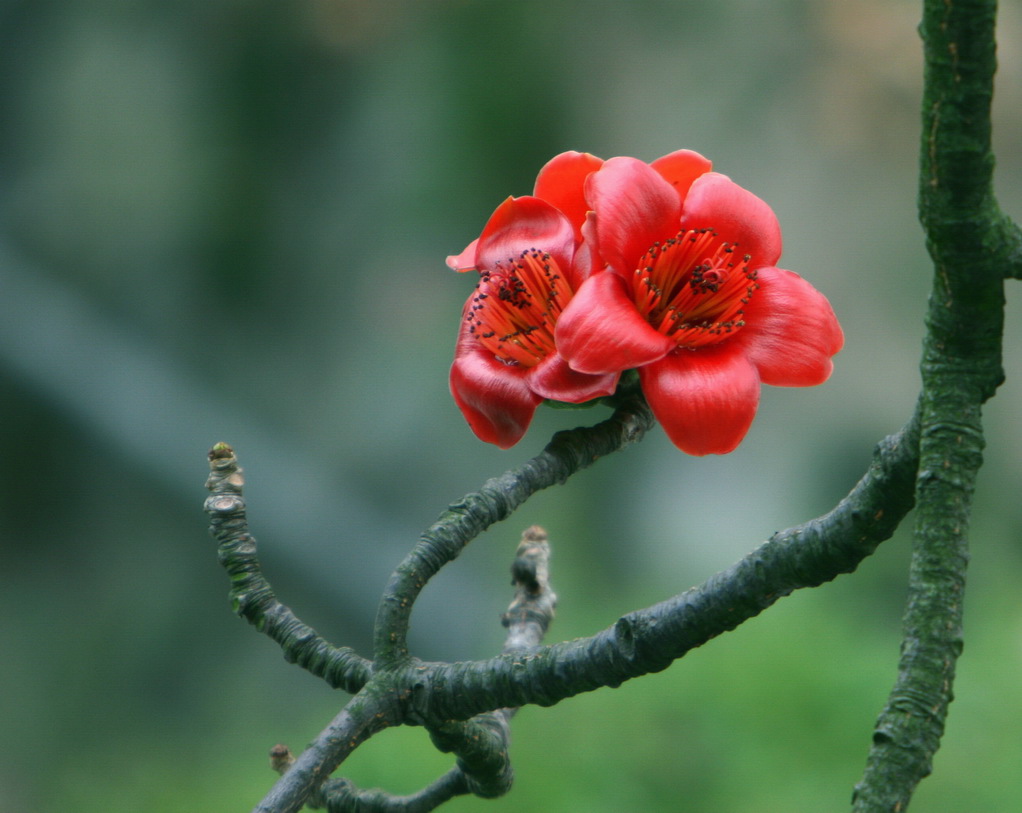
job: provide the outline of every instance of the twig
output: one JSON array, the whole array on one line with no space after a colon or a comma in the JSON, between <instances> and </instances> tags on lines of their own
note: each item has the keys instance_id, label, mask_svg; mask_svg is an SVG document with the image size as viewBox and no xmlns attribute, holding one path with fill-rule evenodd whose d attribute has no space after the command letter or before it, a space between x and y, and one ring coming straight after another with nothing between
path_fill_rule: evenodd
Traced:
<instances>
[{"instance_id":1,"label":"twig","mask_svg":"<svg viewBox=\"0 0 1022 813\"><path fill-rule=\"evenodd\" d=\"M524 464L488 481L478 492L470 494L453 504L423 536L393 574L380 603L376 620L374 660L378 668L396 665L408 658L407 633L413 605L419 593L440 568L457 557L469 543L491 525L506 518L537 491L565 481L574 473L603 457L641 439L653 424L652 415L640 393L633 391L624 394L612 416L598 425L557 433L541 453Z\"/></svg>"},{"instance_id":2,"label":"twig","mask_svg":"<svg viewBox=\"0 0 1022 813\"><path fill-rule=\"evenodd\" d=\"M516 709L505 708L496 711L480 714L465 722L447 721L427 726L434 744L441 751L456 754L457 766L422 790L410 796L395 796L379 789L361 790L346 779L329 780L315 796L316 806L325 806L330 813L427 813L455 796L471 793L482 798L496 798L510 790L513 774L508 749L510 734L509 722ZM501 621L508 630L504 652L528 652L540 644L553 616L557 598L549 584L549 546L546 531L533 525L523 533L512 568L515 596Z\"/></svg>"},{"instance_id":3,"label":"twig","mask_svg":"<svg viewBox=\"0 0 1022 813\"><path fill-rule=\"evenodd\" d=\"M226 443L216 443L209 454L211 472L206 487L212 492L205 505L211 524L211 532L218 543L218 558L231 577L230 597L235 611L281 646L286 660L295 663L327 681L330 686L354 693L360 690L369 677L370 663L349 648L334 646L297 618L291 610L279 601L262 573L257 555L255 538L249 533L243 496L244 477L232 449Z\"/></svg>"},{"instance_id":4,"label":"twig","mask_svg":"<svg viewBox=\"0 0 1022 813\"><path fill-rule=\"evenodd\" d=\"M251 813L296 813L309 801L317 798L323 784L351 752L373 735L398 721L393 715L396 705L386 691L376 693L371 680L346 706L286 770L270 791Z\"/></svg>"}]
</instances>

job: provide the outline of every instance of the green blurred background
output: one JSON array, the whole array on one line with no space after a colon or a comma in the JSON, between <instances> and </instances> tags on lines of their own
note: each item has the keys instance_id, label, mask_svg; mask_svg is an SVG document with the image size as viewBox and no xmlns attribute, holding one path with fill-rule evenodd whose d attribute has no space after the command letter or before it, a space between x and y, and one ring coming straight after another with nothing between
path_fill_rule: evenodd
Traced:
<instances>
[{"instance_id":1,"label":"green blurred background","mask_svg":"<svg viewBox=\"0 0 1022 813\"><path fill-rule=\"evenodd\" d=\"M525 441L505 453L474 439L448 395L446 378L460 307L473 282L446 270L443 259L475 237L494 206L509 194L527 194L542 162L566 148L652 159L681 146L696 149L775 208L786 236L785 265L805 275L831 299L848 336L831 382L810 390L766 389L754 429L737 452L722 458L686 458L656 430L645 441L532 500L513 520L489 531L427 589L416 611L413 646L426 659L484 658L501 647L499 615L510 598L507 569L522 528L537 522L550 530L560 608L551 639L585 636L629 612L703 581L775 531L828 510L856 482L877 440L902 426L914 403L929 267L914 212L920 70L916 1L483 2L479 0L184 0L0 2L0 613L0 811L246 811L273 783L265 755L276 741L300 750L346 699L282 660L276 647L232 615L202 510L207 448L220 439L234 444L248 473L250 518L279 597L331 639L366 650L379 589L402 554L447 503L539 450L551 432L606 413L541 410ZM895 676L909 539L903 531L851 576L784 600L766 614L656 675L544 709L525 708L514 721L515 789L497 802L458 799L449 811L844 810L863 766L874 719ZM987 410L990 443L980 483L966 614L966 643L945 743L913 809L938 812L1022 810L1022 673L1020 437L1022 307L1012 297L1006 346L1007 382ZM1022 15L1017 2L1003 3L996 120L999 191L1007 212L1022 217ZM418 729L385 732L354 755L344 772L359 783L407 793L450 766Z\"/></svg>"}]
</instances>

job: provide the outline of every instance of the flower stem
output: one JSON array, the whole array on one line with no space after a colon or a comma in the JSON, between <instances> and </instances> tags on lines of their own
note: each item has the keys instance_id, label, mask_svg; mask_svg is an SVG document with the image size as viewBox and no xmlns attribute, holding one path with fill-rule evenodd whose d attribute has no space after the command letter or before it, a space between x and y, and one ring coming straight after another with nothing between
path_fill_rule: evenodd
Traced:
<instances>
[{"instance_id":1,"label":"flower stem","mask_svg":"<svg viewBox=\"0 0 1022 813\"><path fill-rule=\"evenodd\" d=\"M641 439L653 424L652 413L637 390L628 390L617 400L617 408L611 417L599 424L557 433L541 453L520 466L486 482L481 489L452 504L422 536L417 544L395 570L383 594L376 617L374 657L377 667L389 667L408 659L407 634L413 605L420 592L441 567L455 559L468 544L491 525L506 518L537 491L564 482L574 473L592 464L598 459Z\"/></svg>"}]
</instances>

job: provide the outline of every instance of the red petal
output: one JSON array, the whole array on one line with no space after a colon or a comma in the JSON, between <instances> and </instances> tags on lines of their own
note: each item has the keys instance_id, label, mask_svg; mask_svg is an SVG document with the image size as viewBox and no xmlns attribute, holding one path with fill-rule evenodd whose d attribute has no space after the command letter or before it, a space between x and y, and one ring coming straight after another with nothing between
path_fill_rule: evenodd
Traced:
<instances>
[{"instance_id":1,"label":"red petal","mask_svg":"<svg viewBox=\"0 0 1022 813\"><path fill-rule=\"evenodd\" d=\"M653 161L650 166L675 187L681 199L685 198L691 185L695 179L712 170L712 162L700 154L690 150L678 150Z\"/></svg>"},{"instance_id":2,"label":"red petal","mask_svg":"<svg viewBox=\"0 0 1022 813\"><path fill-rule=\"evenodd\" d=\"M729 342L695 350L681 350L639 370L643 392L654 414L673 443L681 450L691 455L725 454L735 449L747 433L757 409L760 389L760 381L756 369L740 349Z\"/></svg>"},{"instance_id":3,"label":"red petal","mask_svg":"<svg viewBox=\"0 0 1022 813\"><path fill-rule=\"evenodd\" d=\"M616 372L603 375L590 375L572 370L564 360L556 355L551 355L529 371L526 379L531 390L544 398L569 403L579 404L596 398L613 394L616 389L620 374Z\"/></svg>"},{"instance_id":4,"label":"red petal","mask_svg":"<svg viewBox=\"0 0 1022 813\"><path fill-rule=\"evenodd\" d=\"M597 250L602 260L619 273L629 275L635 270L642 255L656 242L674 237L678 233L681 201L676 189L647 164L634 158L616 157L607 161L599 171L589 176L586 182L586 197L595 213Z\"/></svg>"},{"instance_id":5,"label":"red petal","mask_svg":"<svg viewBox=\"0 0 1022 813\"><path fill-rule=\"evenodd\" d=\"M581 244L577 246L573 264L565 272L573 292L579 290L582 282L590 277L599 269L593 266L598 258L593 257L592 240L588 235L591 229L594 216L591 211L588 216L582 232L587 235Z\"/></svg>"},{"instance_id":6,"label":"red petal","mask_svg":"<svg viewBox=\"0 0 1022 813\"><path fill-rule=\"evenodd\" d=\"M470 243L460 254L447 256L446 264L454 270L461 272L476 270L476 255L479 239L477 238Z\"/></svg>"},{"instance_id":7,"label":"red petal","mask_svg":"<svg viewBox=\"0 0 1022 813\"><path fill-rule=\"evenodd\" d=\"M518 442L525 433L542 398L531 391L525 380L527 369L503 364L484 349L469 332L467 323L463 318L449 380L451 393L473 432L482 440L506 449Z\"/></svg>"},{"instance_id":8,"label":"red petal","mask_svg":"<svg viewBox=\"0 0 1022 813\"><path fill-rule=\"evenodd\" d=\"M694 181L685 200L680 226L687 229L708 228L715 229L722 239L737 244L739 253L752 255L752 267L773 266L780 257L782 246L781 230L775 214L765 202L724 175L712 172L704 175Z\"/></svg>"},{"instance_id":9,"label":"red petal","mask_svg":"<svg viewBox=\"0 0 1022 813\"><path fill-rule=\"evenodd\" d=\"M675 342L652 328L638 312L621 277L607 270L596 273L585 282L559 317L555 331L555 343L560 354L574 370L592 374L614 373L641 366L660 359L676 346Z\"/></svg>"},{"instance_id":10,"label":"red petal","mask_svg":"<svg viewBox=\"0 0 1022 813\"><path fill-rule=\"evenodd\" d=\"M517 443L529 428L536 407L543 399L531 392L521 377L511 375L496 375L489 364L477 354L456 359L450 372L450 389L456 402L473 432L482 440L506 449Z\"/></svg>"},{"instance_id":11,"label":"red petal","mask_svg":"<svg viewBox=\"0 0 1022 813\"><path fill-rule=\"evenodd\" d=\"M569 151L556 156L541 169L535 184L534 195L547 201L566 215L578 234L589 207L584 196L584 183L587 176L601 167L603 163L602 159L587 153Z\"/></svg>"},{"instance_id":12,"label":"red petal","mask_svg":"<svg viewBox=\"0 0 1022 813\"><path fill-rule=\"evenodd\" d=\"M476 258L479 269L491 270L499 265L518 260L522 252L533 248L550 253L562 269L569 267L573 258L575 242L574 229L564 215L550 204L538 198L526 196L517 198L508 198L493 212L479 239Z\"/></svg>"},{"instance_id":13,"label":"red petal","mask_svg":"<svg viewBox=\"0 0 1022 813\"><path fill-rule=\"evenodd\" d=\"M756 365L764 383L779 386L808 386L820 384L829 377L833 366L831 359L843 346L843 333L828 300L810 284L794 272L771 267L758 269L758 281L760 286L744 309L745 326L731 341L742 346L751 362Z\"/></svg>"}]
</instances>

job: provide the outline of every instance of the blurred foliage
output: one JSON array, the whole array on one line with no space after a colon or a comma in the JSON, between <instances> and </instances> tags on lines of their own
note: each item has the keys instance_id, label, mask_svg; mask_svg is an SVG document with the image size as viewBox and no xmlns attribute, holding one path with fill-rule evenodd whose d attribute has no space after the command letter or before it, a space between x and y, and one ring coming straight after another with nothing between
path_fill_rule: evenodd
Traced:
<instances>
[{"instance_id":1,"label":"blurred foliage","mask_svg":"<svg viewBox=\"0 0 1022 813\"><path fill-rule=\"evenodd\" d=\"M914 212L920 54L916 2L676 2L498 3L491 0L221 0L123 3L43 0L0 3L0 468L0 686L0 720L8 745L0 774L0 810L151 811L248 810L273 782L265 754L279 740L299 749L331 718L344 699L281 660L276 648L232 617L201 510L206 449L218 439L234 444L248 472L250 517L281 599L334 640L366 649L377 591L400 556L447 503L538 450L555 429L600 418L595 412L543 411L526 440L510 452L481 448L447 395L446 378L458 313L472 281L448 273L442 259L464 247L504 196L528 193L539 165L564 148L651 158L682 146L697 149L776 208L786 235L785 262L830 296L848 336L831 383L809 391L768 390L749 439L725 459L686 459L659 435L532 501L511 524L491 530L430 586L417 609L414 644L425 658L483 657L499 648L509 562L522 527L538 521L550 530L561 609L550 635L569 639L611 624L619 614L696 584L777 530L829 509L862 473L874 442L906 421L917 390L916 365L929 270ZM660 674L546 709L526 708L515 720L516 789L494 803L460 799L449 810L817 810L844 807L863 766L872 723L894 678L907 551L903 532L852 576L785 602ZM962 661L945 744L914 805L931 813L1019 808L1022 630L1016 586L1022 565L1018 406L1022 401L1022 308L1010 302L1006 384L987 410L990 446L980 482ZM386 732L357 753L347 771L357 782L408 791L448 766L419 730ZM1002 181L1022 171L1022 15L1004 3L995 135ZM1022 216L1022 185L1001 182L1003 208Z\"/></svg>"}]
</instances>

